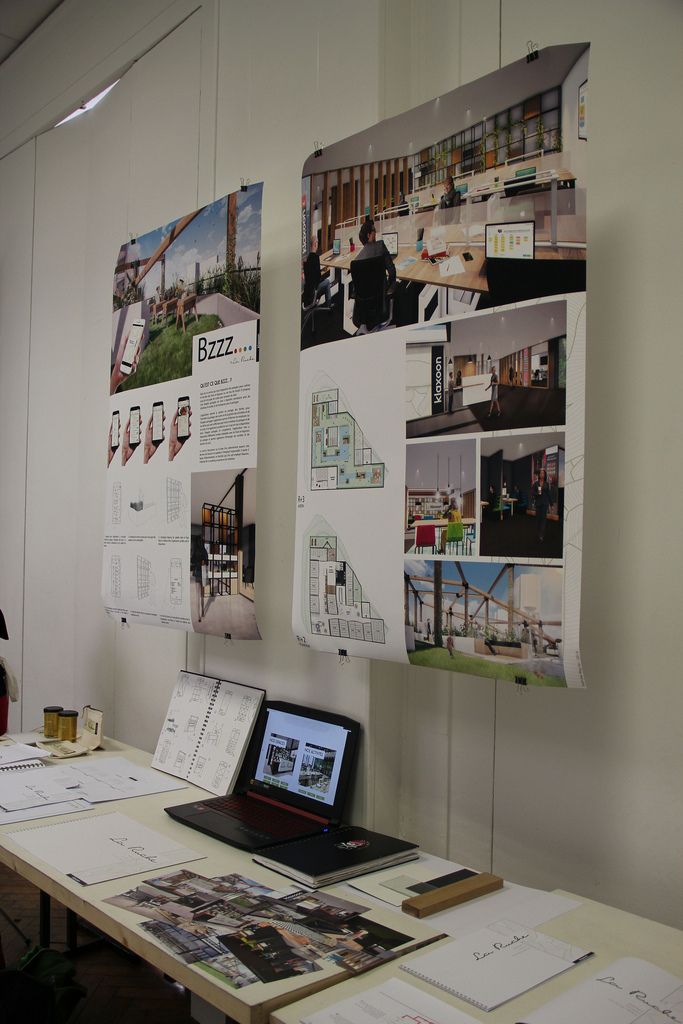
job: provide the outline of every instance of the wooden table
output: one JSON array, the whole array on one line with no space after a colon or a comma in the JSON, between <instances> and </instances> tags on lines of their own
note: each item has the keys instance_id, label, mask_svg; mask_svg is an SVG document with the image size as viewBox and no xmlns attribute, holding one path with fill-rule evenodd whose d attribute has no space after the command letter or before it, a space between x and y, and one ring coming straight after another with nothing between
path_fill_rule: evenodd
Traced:
<instances>
[{"instance_id":1,"label":"wooden table","mask_svg":"<svg viewBox=\"0 0 683 1024\"><path fill-rule=\"evenodd\" d=\"M593 976L621 957L632 956L647 960L679 977L683 976L683 931L568 893L560 894L582 901L581 905L539 926L538 931L595 952L595 956L492 1011L483 1011L401 970L395 962L337 986L331 994L315 995L277 1011L271 1016L271 1024L299 1024L302 1018L331 1005L332 1001L341 1001L394 977L399 977L404 981L478 1020L493 1024L509 1024L526 1019L526 1015L570 988ZM429 919L437 926L441 915L437 914Z\"/></svg>"},{"instance_id":2,"label":"wooden table","mask_svg":"<svg viewBox=\"0 0 683 1024\"><path fill-rule=\"evenodd\" d=\"M132 888L156 874L168 874L182 868L210 877L235 872L275 889L290 887L289 880L253 862L250 855L186 827L170 818L164 811L165 806L206 798L209 793L189 784L185 789L102 804L80 816L118 812L162 833L204 857L184 864L145 872L98 884L83 886L27 852L7 836L9 831L76 820L80 815L66 815L0 827L0 861L39 888L44 898L51 897L113 939L180 983L200 998L242 1024L266 1024L272 1011L285 1004L345 980L351 975L345 970L327 961L319 971L269 983L257 982L237 990L192 965L184 963L140 928L141 916L105 903L104 899ZM438 930L427 922L417 922L394 910L370 911L382 924L425 941L431 941ZM113 740L105 740L106 750L93 753L90 757L124 756L134 763L149 766L151 759L149 754ZM348 891L328 890L353 900ZM361 897L354 902L369 906Z\"/></svg>"}]
</instances>

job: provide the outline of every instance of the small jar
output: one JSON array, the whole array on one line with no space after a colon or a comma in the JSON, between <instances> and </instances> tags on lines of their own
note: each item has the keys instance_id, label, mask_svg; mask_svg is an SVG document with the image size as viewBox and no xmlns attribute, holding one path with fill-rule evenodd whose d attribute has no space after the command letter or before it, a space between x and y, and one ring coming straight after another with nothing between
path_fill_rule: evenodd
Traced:
<instances>
[{"instance_id":1,"label":"small jar","mask_svg":"<svg viewBox=\"0 0 683 1024\"><path fill-rule=\"evenodd\" d=\"M61 710L58 714L58 740L75 741L77 736L77 726L78 712L74 710Z\"/></svg>"},{"instance_id":2,"label":"small jar","mask_svg":"<svg viewBox=\"0 0 683 1024\"><path fill-rule=\"evenodd\" d=\"M43 732L46 738L55 738L58 734L58 713L63 710L63 706L47 706L43 708L44 720Z\"/></svg>"}]
</instances>

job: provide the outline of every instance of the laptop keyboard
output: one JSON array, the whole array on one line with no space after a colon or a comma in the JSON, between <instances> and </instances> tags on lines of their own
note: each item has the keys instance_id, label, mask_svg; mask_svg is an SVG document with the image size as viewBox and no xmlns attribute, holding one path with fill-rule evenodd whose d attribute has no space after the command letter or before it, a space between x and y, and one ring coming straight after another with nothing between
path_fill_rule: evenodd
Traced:
<instances>
[{"instance_id":1,"label":"laptop keyboard","mask_svg":"<svg viewBox=\"0 0 683 1024\"><path fill-rule=\"evenodd\" d=\"M292 838L308 831L316 831L316 823L288 812L283 812L269 804L239 796L216 797L202 803L207 806L239 821L250 830L284 839Z\"/></svg>"}]
</instances>

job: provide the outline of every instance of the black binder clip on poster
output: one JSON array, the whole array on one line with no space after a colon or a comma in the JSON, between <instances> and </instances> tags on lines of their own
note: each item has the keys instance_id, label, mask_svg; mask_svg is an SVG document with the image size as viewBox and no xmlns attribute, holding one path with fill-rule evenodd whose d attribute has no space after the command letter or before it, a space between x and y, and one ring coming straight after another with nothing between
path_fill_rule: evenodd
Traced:
<instances>
[{"instance_id":1,"label":"black binder clip on poster","mask_svg":"<svg viewBox=\"0 0 683 1024\"><path fill-rule=\"evenodd\" d=\"M319 159L322 155L323 151L323 143L316 140L314 142L314 157Z\"/></svg>"},{"instance_id":2,"label":"black binder clip on poster","mask_svg":"<svg viewBox=\"0 0 683 1024\"><path fill-rule=\"evenodd\" d=\"M527 43L527 47L526 62L531 63L539 58L539 53L537 44L530 40Z\"/></svg>"}]
</instances>

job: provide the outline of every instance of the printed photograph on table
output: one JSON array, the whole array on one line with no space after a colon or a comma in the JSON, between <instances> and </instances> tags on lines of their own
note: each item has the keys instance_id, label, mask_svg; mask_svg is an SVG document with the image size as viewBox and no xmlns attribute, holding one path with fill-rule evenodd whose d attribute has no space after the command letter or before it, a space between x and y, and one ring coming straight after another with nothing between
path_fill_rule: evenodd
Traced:
<instances>
[{"instance_id":1,"label":"printed photograph on table","mask_svg":"<svg viewBox=\"0 0 683 1024\"><path fill-rule=\"evenodd\" d=\"M291 892L286 895L235 873L210 879L183 869L165 876L148 879L137 887L105 901L146 918L141 927L186 962L194 964L234 988L321 971L326 960L354 973L391 957L391 950L408 942L411 938L363 915L368 908L325 893Z\"/></svg>"},{"instance_id":2,"label":"printed photograph on table","mask_svg":"<svg viewBox=\"0 0 683 1024\"><path fill-rule=\"evenodd\" d=\"M562 570L558 568L509 563L421 560L412 558L405 561L405 614L408 655L411 664L508 680L523 685L566 686L562 652Z\"/></svg>"},{"instance_id":3,"label":"printed photograph on table","mask_svg":"<svg viewBox=\"0 0 683 1024\"><path fill-rule=\"evenodd\" d=\"M579 87L587 81L588 43L579 43L545 48L536 62L521 60L311 155L303 166L302 183L301 349L341 338L436 320L444 316L550 295L585 290L586 242L586 168L584 139L576 134Z\"/></svg>"}]
</instances>

